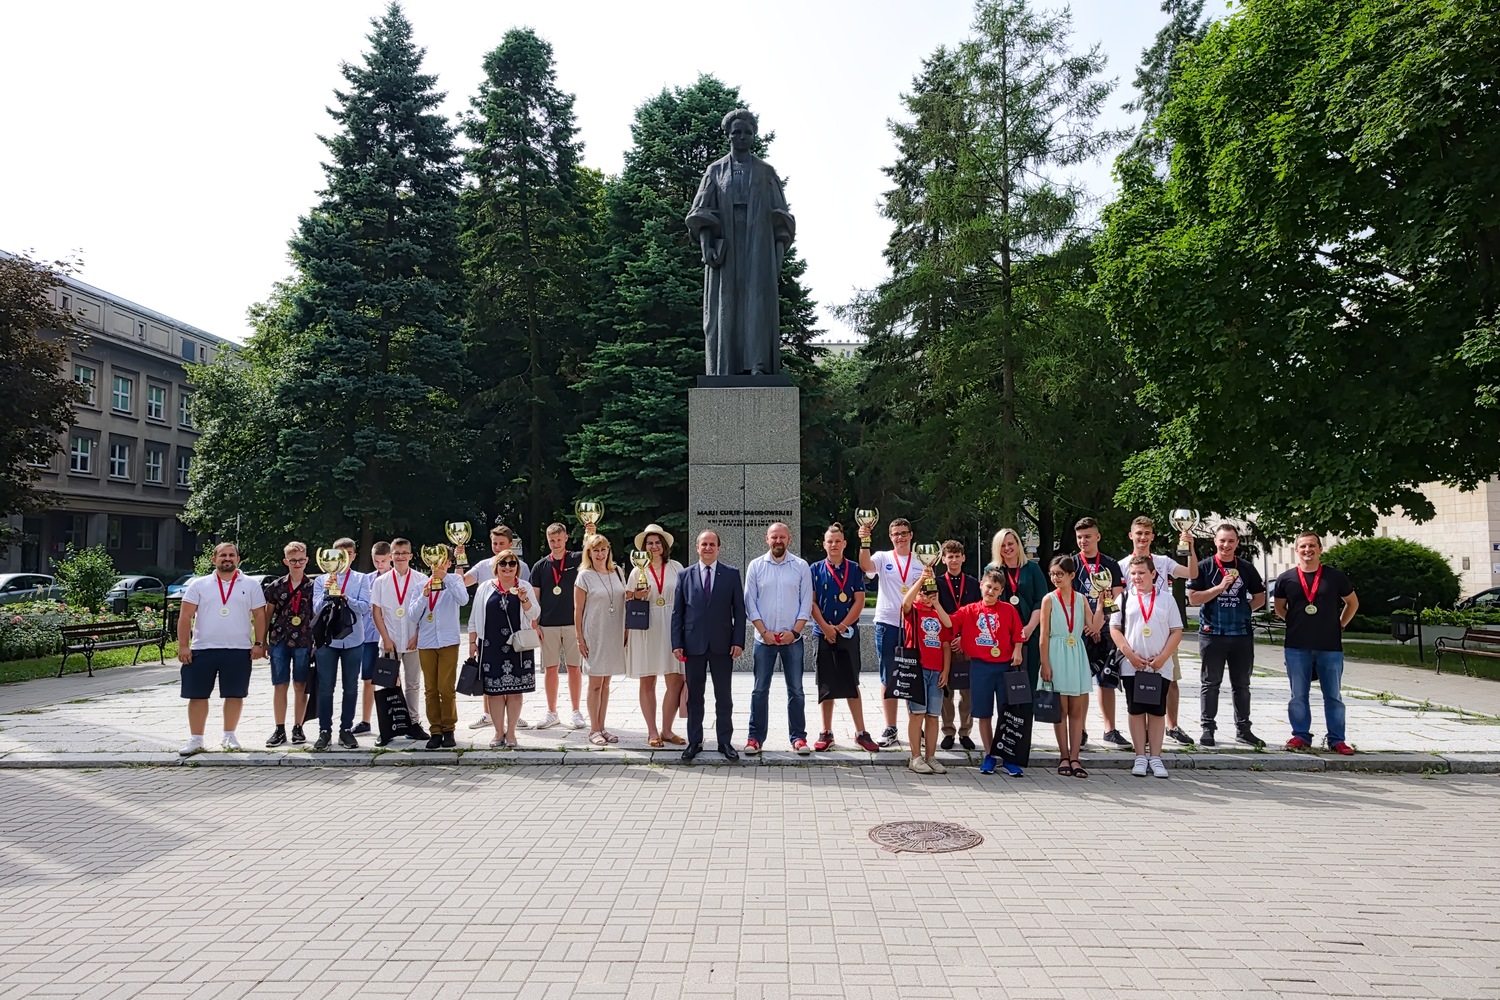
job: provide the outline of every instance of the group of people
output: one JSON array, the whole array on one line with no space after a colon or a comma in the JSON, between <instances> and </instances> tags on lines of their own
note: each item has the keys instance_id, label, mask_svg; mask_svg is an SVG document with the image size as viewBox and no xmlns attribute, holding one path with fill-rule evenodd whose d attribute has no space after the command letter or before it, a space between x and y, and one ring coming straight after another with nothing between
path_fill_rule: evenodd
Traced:
<instances>
[{"instance_id":1,"label":"group of people","mask_svg":"<svg viewBox=\"0 0 1500 1000\"><path fill-rule=\"evenodd\" d=\"M1030 764L1034 701L1048 701L1059 749L1058 775L1088 778L1081 756L1091 693L1097 688L1107 743L1134 748L1136 775L1167 777L1162 741L1195 742L1180 726L1177 653L1185 628L1170 582L1181 578L1199 615L1201 745L1216 746L1219 692L1228 672L1238 743L1265 746L1251 729L1252 613L1265 606L1267 588L1253 564L1239 556L1239 530L1227 522L1216 527L1211 556L1197 561L1190 533L1180 535L1187 563L1151 552L1155 524L1141 516L1131 524L1132 553L1118 561L1100 552L1100 529L1092 517L1076 523L1077 553L1053 558L1046 570L1025 555L1018 533L1004 528L993 537L991 559L978 577L964 572L965 548L953 539L941 545L942 570L914 565L912 525L901 517L889 523L890 548L872 552L869 527L860 527L858 559L845 558L850 540L837 522L823 532L824 557L811 565L790 550L790 528L779 522L768 526L765 552L741 571L720 561L718 533L705 529L695 540L697 559L689 568L671 557L674 536L654 523L633 538L650 562L634 571L618 563L606 536L588 533L579 552L568 551L565 525L548 526L548 555L527 568L507 527L491 531L492 557L462 575L438 564L430 577L412 568L410 541L377 542L371 550L374 572L308 577L303 543L285 546L286 575L255 588L243 579L232 542L215 549L215 572L188 585L179 622L179 655L191 734L181 754L200 753L214 684L224 700L224 748L240 749L235 730L256 656L270 657L276 727L266 745L305 742L305 716L317 711L317 750L332 744L333 687L343 684L338 742L351 749L370 728L374 667L381 657L401 661L394 680L408 707L410 727L380 734L381 745L405 737L433 749L455 746L461 632L479 676L486 709L472 727L494 726L493 748L516 747L522 699L543 675L548 709L536 729L564 725L557 706L561 670L567 670L574 728L589 727L589 743L603 747L620 740L607 726L611 679L636 677L651 747L680 746L686 762L703 753L707 687L714 687L716 750L736 760L731 672L753 629L753 686L744 754L761 754L769 735L769 695L778 666L786 684L789 746L801 755L833 748L834 703L845 701L860 748L899 747L897 675L906 669L909 766L915 773L942 773L938 749L974 748L974 722L985 751L979 770L1020 776ZM1312 748L1310 682L1322 685L1328 748L1345 755L1341 632L1359 605L1347 576L1322 563L1320 537L1306 532L1296 538L1297 566L1276 580L1274 611L1285 621L1291 751ZM879 738L867 728L861 693L860 627L868 579L876 589L873 633L883 697ZM812 629L821 730L809 745L804 694L804 633ZM1129 737L1117 728L1116 690L1125 690ZM466 630L459 613L477 583ZM674 733L674 721L686 713L686 735ZM307 698L309 673L317 674L315 698ZM294 725L286 733L289 684ZM361 686L364 718L353 723ZM354 556L352 539L334 543ZM579 708L585 678L587 718Z\"/></svg>"}]
</instances>

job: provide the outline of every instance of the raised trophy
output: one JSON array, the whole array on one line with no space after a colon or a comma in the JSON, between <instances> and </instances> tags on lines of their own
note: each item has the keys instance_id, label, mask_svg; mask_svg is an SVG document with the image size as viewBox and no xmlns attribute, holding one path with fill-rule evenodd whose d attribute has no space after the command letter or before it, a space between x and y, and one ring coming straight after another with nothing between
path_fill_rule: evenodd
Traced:
<instances>
[{"instance_id":1,"label":"raised trophy","mask_svg":"<svg viewBox=\"0 0 1500 1000\"><path fill-rule=\"evenodd\" d=\"M340 597L344 596L340 587L338 576L350 568L351 556L347 550L339 548L322 548L317 550L315 558L320 570L330 575L326 590L326 597Z\"/></svg>"},{"instance_id":2,"label":"raised trophy","mask_svg":"<svg viewBox=\"0 0 1500 1000\"><path fill-rule=\"evenodd\" d=\"M472 527L469 521L456 521L445 523L445 530L447 538L454 546L453 551L455 565L460 573L466 571L469 565L466 554L465 545L472 537Z\"/></svg>"},{"instance_id":3,"label":"raised trophy","mask_svg":"<svg viewBox=\"0 0 1500 1000\"><path fill-rule=\"evenodd\" d=\"M430 574L430 591L434 593L443 590L443 578L436 571L446 566L450 560L448 546L441 544L429 546L425 545L420 548L421 559L428 569Z\"/></svg>"},{"instance_id":4,"label":"raised trophy","mask_svg":"<svg viewBox=\"0 0 1500 1000\"><path fill-rule=\"evenodd\" d=\"M921 543L913 546L913 553L925 569L931 568L940 558L941 550L937 544L929 543ZM928 594L937 592L936 580L934 576L923 583L923 592Z\"/></svg>"},{"instance_id":5,"label":"raised trophy","mask_svg":"<svg viewBox=\"0 0 1500 1000\"><path fill-rule=\"evenodd\" d=\"M854 513L856 523L859 527L873 530L873 526L879 521L879 510L874 508L867 509L856 509ZM871 538L863 537L860 544L861 549L871 549Z\"/></svg>"},{"instance_id":6,"label":"raised trophy","mask_svg":"<svg viewBox=\"0 0 1500 1000\"><path fill-rule=\"evenodd\" d=\"M639 549L632 549L629 555L631 563L636 567L636 582L633 590L646 590L648 586L645 568L651 563L651 557L649 553Z\"/></svg>"},{"instance_id":7,"label":"raised trophy","mask_svg":"<svg viewBox=\"0 0 1500 1000\"><path fill-rule=\"evenodd\" d=\"M597 525L602 519L604 511L604 506L602 502L592 501L576 501L574 505L575 516L583 526L585 537L597 533Z\"/></svg>"},{"instance_id":8,"label":"raised trophy","mask_svg":"<svg viewBox=\"0 0 1500 1000\"><path fill-rule=\"evenodd\" d=\"M1100 597L1104 611L1109 614L1119 609L1113 594L1113 577L1109 570L1101 566L1100 570L1089 574L1092 593Z\"/></svg>"},{"instance_id":9,"label":"raised trophy","mask_svg":"<svg viewBox=\"0 0 1500 1000\"><path fill-rule=\"evenodd\" d=\"M1199 523L1199 511L1186 509L1173 509L1168 520L1178 529L1179 535L1184 532L1191 533ZM1187 550L1180 548L1176 551L1183 555L1188 555Z\"/></svg>"}]
</instances>

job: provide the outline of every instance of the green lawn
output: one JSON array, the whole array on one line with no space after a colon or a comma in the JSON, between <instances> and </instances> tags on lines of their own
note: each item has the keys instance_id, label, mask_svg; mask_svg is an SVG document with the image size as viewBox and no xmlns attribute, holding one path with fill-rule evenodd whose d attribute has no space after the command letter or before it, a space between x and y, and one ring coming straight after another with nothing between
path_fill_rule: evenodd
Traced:
<instances>
[{"instance_id":1,"label":"green lawn","mask_svg":"<svg viewBox=\"0 0 1500 1000\"><path fill-rule=\"evenodd\" d=\"M0 684L10 683L44 677L56 677L62 654L52 656L4 662L0 662ZM133 648L97 651L93 660L94 671L122 665L129 665L136 652ZM138 663L156 663L159 654L155 644L140 649ZM68 674L85 671L85 660L81 655L75 654L68 659ZM174 639L166 645L166 659L175 658L176 644Z\"/></svg>"}]
</instances>

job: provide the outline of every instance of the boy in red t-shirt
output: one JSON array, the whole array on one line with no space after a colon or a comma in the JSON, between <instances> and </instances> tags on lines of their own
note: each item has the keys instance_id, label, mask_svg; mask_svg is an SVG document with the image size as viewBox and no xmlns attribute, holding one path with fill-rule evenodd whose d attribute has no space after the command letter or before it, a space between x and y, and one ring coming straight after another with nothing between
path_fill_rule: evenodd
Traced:
<instances>
[{"instance_id":1,"label":"boy in red t-shirt","mask_svg":"<svg viewBox=\"0 0 1500 1000\"><path fill-rule=\"evenodd\" d=\"M918 648L922 676L918 691L923 697L908 699L909 720L908 737L911 750L910 770L922 774L945 773L946 769L935 757L938 737L943 688L947 683L951 656L952 622L938 601L935 580L930 565L906 594L902 605L906 648ZM922 750L924 735L926 743L925 757Z\"/></svg>"},{"instance_id":2,"label":"boy in red t-shirt","mask_svg":"<svg viewBox=\"0 0 1500 1000\"><path fill-rule=\"evenodd\" d=\"M1023 655L1022 622L1014 605L999 600L1004 588L1004 579L1000 569L990 569L980 581L981 600L959 608L952 617L954 633L958 638L962 654L970 658L970 679L973 717L977 720L986 754L980 768L982 773L993 773L996 763L993 753L993 718L1004 704L1004 673L1012 666L1021 666ZM1007 773L1017 777L1023 772L1019 766L1009 762L1005 766Z\"/></svg>"}]
</instances>

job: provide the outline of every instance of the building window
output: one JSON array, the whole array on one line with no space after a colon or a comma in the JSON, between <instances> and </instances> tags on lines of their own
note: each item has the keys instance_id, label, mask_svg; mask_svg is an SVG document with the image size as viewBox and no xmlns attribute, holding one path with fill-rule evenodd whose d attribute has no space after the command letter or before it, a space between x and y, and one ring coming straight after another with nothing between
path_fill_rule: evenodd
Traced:
<instances>
[{"instance_id":1,"label":"building window","mask_svg":"<svg viewBox=\"0 0 1500 1000\"><path fill-rule=\"evenodd\" d=\"M153 484L162 484L164 471L164 453L160 450L148 448L145 454L144 468L145 472L145 482Z\"/></svg>"},{"instance_id":2,"label":"building window","mask_svg":"<svg viewBox=\"0 0 1500 1000\"><path fill-rule=\"evenodd\" d=\"M110 451L110 477L114 479L126 479L129 477L130 445L112 443Z\"/></svg>"},{"instance_id":3,"label":"building window","mask_svg":"<svg viewBox=\"0 0 1500 1000\"><path fill-rule=\"evenodd\" d=\"M84 387L86 391L86 404L95 405L95 392L96 370L92 367L76 363L73 367L73 380L78 384Z\"/></svg>"},{"instance_id":4,"label":"building window","mask_svg":"<svg viewBox=\"0 0 1500 1000\"><path fill-rule=\"evenodd\" d=\"M83 515L71 515L68 519L68 526L65 532L65 542L77 548L83 548L87 543L87 518Z\"/></svg>"},{"instance_id":5,"label":"building window","mask_svg":"<svg viewBox=\"0 0 1500 1000\"><path fill-rule=\"evenodd\" d=\"M191 465L192 457L190 453L179 451L177 458L177 486L186 488L189 484L189 474Z\"/></svg>"},{"instance_id":6,"label":"building window","mask_svg":"<svg viewBox=\"0 0 1500 1000\"><path fill-rule=\"evenodd\" d=\"M183 338L181 342L181 356L184 360L191 361L196 361L198 354L196 342L187 338Z\"/></svg>"},{"instance_id":7,"label":"building window","mask_svg":"<svg viewBox=\"0 0 1500 1000\"><path fill-rule=\"evenodd\" d=\"M112 400L113 409L118 412L127 413L131 412L133 381L129 378L116 375L113 379Z\"/></svg>"},{"instance_id":8,"label":"building window","mask_svg":"<svg viewBox=\"0 0 1500 1000\"><path fill-rule=\"evenodd\" d=\"M190 409L191 393L185 392L179 392L179 423L182 428L192 428L193 424Z\"/></svg>"},{"instance_id":9,"label":"building window","mask_svg":"<svg viewBox=\"0 0 1500 1000\"><path fill-rule=\"evenodd\" d=\"M84 436L74 435L71 440L70 453L70 471L79 474L92 474L92 439Z\"/></svg>"},{"instance_id":10,"label":"building window","mask_svg":"<svg viewBox=\"0 0 1500 1000\"><path fill-rule=\"evenodd\" d=\"M149 385L148 390L146 412L147 417L154 420L164 420L166 389L160 386Z\"/></svg>"},{"instance_id":11,"label":"building window","mask_svg":"<svg viewBox=\"0 0 1500 1000\"><path fill-rule=\"evenodd\" d=\"M137 326L137 334L139 342L145 342L147 339L147 324L143 321L138 321Z\"/></svg>"},{"instance_id":12,"label":"building window","mask_svg":"<svg viewBox=\"0 0 1500 1000\"><path fill-rule=\"evenodd\" d=\"M141 551L147 551L156 549L156 521L142 518L139 523L137 537L137 548Z\"/></svg>"},{"instance_id":13,"label":"building window","mask_svg":"<svg viewBox=\"0 0 1500 1000\"><path fill-rule=\"evenodd\" d=\"M61 309L64 313L71 311L71 300L68 294L65 293L61 295Z\"/></svg>"},{"instance_id":14,"label":"building window","mask_svg":"<svg viewBox=\"0 0 1500 1000\"><path fill-rule=\"evenodd\" d=\"M117 550L121 548L121 521L119 517L115 516L109 516L107 520L107 548L110 550Z\"/></svg>"}]
</instances>

